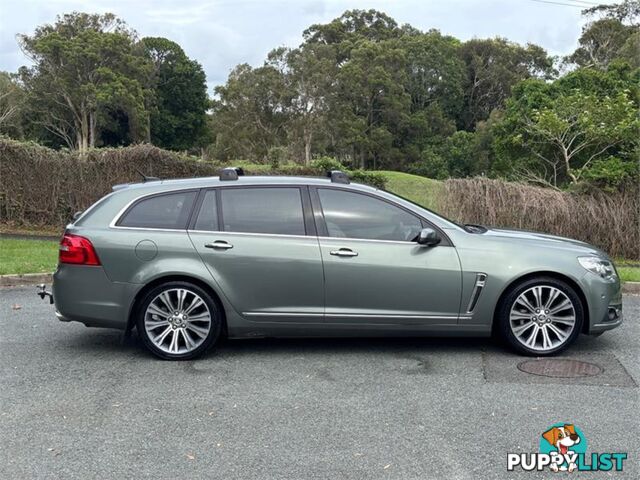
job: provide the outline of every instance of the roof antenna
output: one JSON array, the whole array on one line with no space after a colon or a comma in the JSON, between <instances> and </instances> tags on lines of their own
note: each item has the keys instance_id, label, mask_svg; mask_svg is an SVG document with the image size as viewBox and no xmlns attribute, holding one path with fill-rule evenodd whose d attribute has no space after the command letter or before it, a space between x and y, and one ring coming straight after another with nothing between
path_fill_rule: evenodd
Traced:
<instances>
[{"instance_id":1,"label":"roof antenna","mask_svg":"<svg viewBox=\"0 0 640 480\"><path fill-rule=\"evenodd\" d=\"M161 179L160 178L152 176L148 176L143 173L140 169L136 168L136 172L141 175L143 179L143 183L150 181L158 181Z\"/></svg>"}]
</instances>

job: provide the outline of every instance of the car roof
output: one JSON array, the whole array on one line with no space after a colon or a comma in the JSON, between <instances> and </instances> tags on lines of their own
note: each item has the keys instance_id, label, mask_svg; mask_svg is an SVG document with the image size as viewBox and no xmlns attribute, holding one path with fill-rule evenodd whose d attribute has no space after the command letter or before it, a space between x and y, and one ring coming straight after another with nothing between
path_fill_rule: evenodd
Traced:
<instances>
[{"instance_id":1,"label":"car roof","mask_svg":"<svg viewBox=\"0 0 640 480\"><path fill-rule=\"evenodd\" d=\"M377 189L373 187L356 183L352 183L346 184L342 183L332 182L330 178L318 177L290 176L255 176L251 175L247 176L243 175L234 180L220 180L219 176L211 177L185 178L181 179L152 180L147 182L133 183L114 186L114 190L144 190L157 191L193 188L221 187L244 185L248 186L263 185L306 185L329 186L352 187L357 190L376 191Z\"/></svg>"}]
</instances>

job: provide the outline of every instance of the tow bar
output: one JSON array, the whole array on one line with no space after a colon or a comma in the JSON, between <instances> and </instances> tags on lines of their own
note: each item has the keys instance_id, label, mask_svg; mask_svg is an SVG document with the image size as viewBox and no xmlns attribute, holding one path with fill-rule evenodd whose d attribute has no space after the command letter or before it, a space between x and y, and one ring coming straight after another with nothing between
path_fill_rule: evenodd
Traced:
<instances>
[{"instance_id":1,"label":"tow bar","mask_svg":"<svg viewBox=\"0 0 640 480\"><path fill-rule=\"evenodd\" d=\"M54 302L53 294L50 292L46 290L46 286L45 284L41 284L36 287L37 291L37 295L41 297L40 298L44 300L45 297L49 297L49 301L52 305Z\"/></svg>"}]
</instances>

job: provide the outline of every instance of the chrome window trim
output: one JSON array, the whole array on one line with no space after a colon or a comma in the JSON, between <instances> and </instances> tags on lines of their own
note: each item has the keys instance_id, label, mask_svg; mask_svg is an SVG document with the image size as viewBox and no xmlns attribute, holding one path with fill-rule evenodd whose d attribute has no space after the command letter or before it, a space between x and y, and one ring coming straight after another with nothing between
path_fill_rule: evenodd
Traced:
<instances>
[{"instance_id":1,"label":"chrome window trim","mask_svg":"<svg viewBox=\"0 0 640 480\"><path fill-rule=\"evenodd\" d=\"M327 237L312 235L300 235L278 234L263 233L243 232L219 231L213 231L189 229L189 233L207 234L214 235L229 235L252 236L281 237L324 240L336 241L339 242L343 240L348 241L353 241L379 243L401 244L418 246L417 242L386 240L364 239L333 237Z\"/></svg>"},{"instance_id":2,"label":"chrome window trim","mask_svg":"<svg viewBox=\"0 0 640 480\"><path fill-rule=\"evenodd\" d=\"M290 238L311 239L316 240L318 236L312 235L300 235L278 234L267 233L247 232L216 231L188 229L188 233L193 233L215 235L213 236L222 235L234 235L247 236L270 237L285 237Z\"/></svg>"},{"instance_id":3,"label":"chrome window trim","mask_svg":"<svg viewBox=\"0 0 640 480\"><path fill-rule=\"evenodd\" d=\"M382 243L399 244L419 246L417 242L404 241L396 240L387 240L369 239L353 238L343 237L339 237L319 236L318 239L323 241L327 240L339 243L352 241L361 242Z\"/></svg>"},{"instance_id":4,"label":"chrome window trim","mask_svg":"<svg viewBox=\"0 0 640 480\"><path fill-rule=\"evenodd\" d=\"M173 229L153 227L126 227L114 225L109 227L113 229L129 230L144 231L167 232L181 232L185 233L188 231L185 229Z\"/></svg>"}]
</instances>

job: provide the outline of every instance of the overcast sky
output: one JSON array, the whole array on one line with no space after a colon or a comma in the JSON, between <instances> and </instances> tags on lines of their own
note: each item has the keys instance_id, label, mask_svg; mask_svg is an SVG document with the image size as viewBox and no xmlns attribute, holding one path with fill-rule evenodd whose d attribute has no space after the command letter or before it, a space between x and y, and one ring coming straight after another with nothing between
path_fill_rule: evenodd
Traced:
<instances>
[{"instance_id":1,"label":"overcast sky","mask_svg":"<svg viewBox=\"0 0 640 480\"><path fill-rule=\"evenodd\" d=\"M581 7L599 3L615 3L610 1L579 0L350 0L112 0L0 0L0 70L15 71L27 61L15 42L16 33L32 33L37 25L54 22L56 15L73 11L98 12L113 12L122 18L142 36L164 36L179 43L189 56L203 64L210 88L225 81L230 70L238 63L261 64L269 50L278 46L298 46L302 40L302 30L314 23L326 23L348 9L376 9L386 12L400 24L408 23L422 30L435 28L461 39L501 36L520 43L532 42L540 45L553 55L566 54L574 50L583 22L580 16Z\"/></svg>"}]
</instances>

